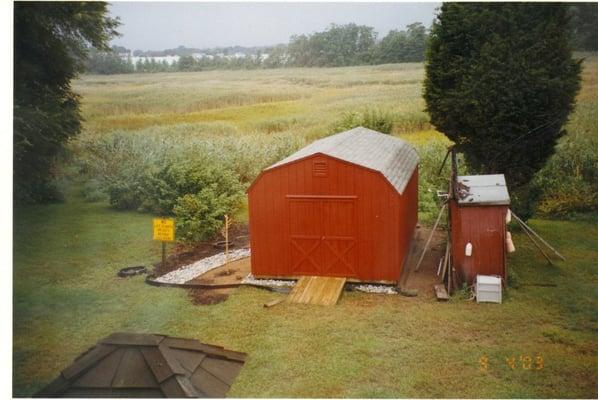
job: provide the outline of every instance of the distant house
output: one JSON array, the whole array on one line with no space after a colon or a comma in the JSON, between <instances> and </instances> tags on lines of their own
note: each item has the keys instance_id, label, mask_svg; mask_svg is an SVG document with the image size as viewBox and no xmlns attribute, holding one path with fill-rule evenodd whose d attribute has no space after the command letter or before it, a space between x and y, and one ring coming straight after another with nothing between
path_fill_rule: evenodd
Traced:
<instances>
[{"instance_id":1,"label":"distant house","mask_svg":"<svg viewBox=\"0 0 598 400\"><path fill-rule=\"evenodd\" d=\"M125 52L117 52L116 54L121 60L126 61L131 57L131 52L132 51L128 50Z\"/></svg>"},{"instance_id":2,"label":"distant house","mask_svg":"<svg viewBox=\"0 0 598 400\"><path fill-rule=\"evenodd\" d=\"M157 63L162 63L165 61L169 64L167 65L171 65L175 62L179 62L180 56L176 55L169 55L167 56L135 56L131 57L131 61L135 66L139 61L144 62L151 62L152 60Z\"/></svg>"}]
</instances>

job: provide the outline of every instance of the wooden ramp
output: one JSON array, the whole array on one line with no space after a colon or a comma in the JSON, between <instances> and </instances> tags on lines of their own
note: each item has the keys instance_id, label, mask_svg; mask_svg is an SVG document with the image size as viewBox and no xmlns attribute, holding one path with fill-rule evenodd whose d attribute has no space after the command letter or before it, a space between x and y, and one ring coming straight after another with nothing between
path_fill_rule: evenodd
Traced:
<instances>
[{"instance_id":1,"label":"wooden ramp","mask_svg":"<svg viewBox=\"0 0 598 400\"><path fill-rule=\"evenodd\" d=\"M346 278L311 276L304 276L299 279L288 297L288 301L294 303L328 305L332 305L336 304L342 292L344 286L346 282Z\"/></svg>"}]
</instances>

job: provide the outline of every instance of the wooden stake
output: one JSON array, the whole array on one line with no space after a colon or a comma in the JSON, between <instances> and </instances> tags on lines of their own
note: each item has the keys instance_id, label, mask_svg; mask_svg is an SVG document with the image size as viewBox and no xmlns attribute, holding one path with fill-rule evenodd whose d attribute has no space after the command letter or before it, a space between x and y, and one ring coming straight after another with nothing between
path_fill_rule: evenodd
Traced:
<instances>
[{"instance_id":1,"label":"wooden stake","mask_svg":"<svg viewBox=\"0 0 598 400\"><path fill-rule=\"evenodd\" d=\"M555 249L549 244L538 234L530 227L523 221L511 210L511 215L516 219L519 224L526 228L533 234L545 245L557 255L561 260L566 261L565 257L563 256Z\"/></svg>"},{"instance_id":2,"label":"wooden stake","mask_svg":"<svg viewBox=\"0 0 598 400\"><path fill-rule=\"evenodd\" d=\"M279 299L277 300L273 300L264 304L263 307L266 308L270 308L274 306L283 302L285 300L283 299Z\"/></svg>"},{"instance_id":3,"label":"wooden stake","mask_svg":"<svg viewBox=\"0 0 598 400\"><path fill-rule=\"evenodd\" d=\"M439 213L436 221L434 225L422 252L422 253L414 270L418 272L421 263L423 259L429 245L432 239L434 233L439 223L441 217L446 207L446 202L442 207Z\"/></svg>"},{"instance_id":4,"label":"wooden stake","mask_svg":"<svg viewBox=\"0 0 598 400\"><path fill-rule=\"evenodd\" d=\"M447 241L447 245L445 250L445 254L441 270L441 274L440 276L442 281L444 282L444 279L446 271L447 266L449 262L450 250L450 236Z\"/></svg>"},{"instance_id":5,"label":"wooden stake","mask_svg":"<svg viewBox=\"0 0 598 400\"><path fill-rule=\"evenodd\" d=\"M225 264L228 265L229 259L229 237L228 233L229 229L229 219L228 215L225 215Z\"/></svg>"},{"instance_id":6,"label":"wooden stake","mask_svg":"<svg viewBox=\"0 0 598 400\"><path fill-rule=\"evenodd\" d=\"M224 265L228 265L229 263L229 228L232 222L232 218L231 220L228 215L225 215L224 218L225 219L223 228L222 228L221 232L224 237L225 241L225 261ZM229 269L226 270L229 274L233 272Z\"/></svg>"}]
</instances>

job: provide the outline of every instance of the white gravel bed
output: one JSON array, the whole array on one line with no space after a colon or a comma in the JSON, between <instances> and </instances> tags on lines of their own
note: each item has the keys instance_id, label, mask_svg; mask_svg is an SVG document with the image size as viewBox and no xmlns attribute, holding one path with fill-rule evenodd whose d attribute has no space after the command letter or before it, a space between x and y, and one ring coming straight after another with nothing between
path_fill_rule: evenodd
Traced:
<instances>
[{"instance_id":1,"label":"white gravel bed","mask_svg":"<svg viewBox=\"0 0 598 400\"><path fill-rule=\"evenodd\" d=\"M183 284L211 270L219 267L225 264L226 257L224 252L202 259L194 263L187 265L156 278L154 281L164 283L179 284ZM238 250L229 251L229 262L250 256L250 249L236 249Z\"/></svg>"},{"instance_id":2,"label":"white gravel bed","mask_svg":"<svg viewBox=\"0 0 598 400\"><path fill-rule=\"evenodd\" d=\"M296 282L292 280L285 280L263 279L256 279L251 273L241 281L245 284L251 284L272 287L293 287Z\"/></svg>"},{"instance_id":3,"label":"white gravel bed","mask_svg":"<svg viewBox=\"0 0 598 400\"><path fill-rule=\"evenodd\" d=\"M398 293L395 288L389 286L379 285L364 284L362 285L358 285L354 287L355 289L356 290L369 293L388 294L398 294Z\"/></svg>"},{"instance_id":4,"label":"white gravel bed","mask_svg":"<svg viewBox=\"0 0 598 400\"><path fill-rule=\"evenodd\" d=\"M285 280L263 279L256 279L251 273L247 277L242 280L242 283L247 284L251 284L272 287L292 287L296 285L296 281L292 280ZM352 288L359 291L369 293L385 294L394 295L399 294L394 287L379 285L363 284L361 285L356 285Z\"/></svg>"}]
</instances>

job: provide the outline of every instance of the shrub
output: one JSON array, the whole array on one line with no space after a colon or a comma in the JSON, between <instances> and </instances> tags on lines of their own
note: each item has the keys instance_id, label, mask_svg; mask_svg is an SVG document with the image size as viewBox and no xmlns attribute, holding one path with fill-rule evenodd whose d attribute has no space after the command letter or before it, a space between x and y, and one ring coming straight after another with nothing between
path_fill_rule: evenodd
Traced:
<instances>
[{"instance_id":1,"label":"shrub","mask_svg":"<svg viewBox=\"0 0 598 400\"><path fill-rule=\"evenodd\" d=\"M361 125L361 117L359 113L352 111L344 112L341 118L338 122L334 124L332 128L332 132L335 133L341 132L352 129Z\"/></svg>"},{"instance_id":2,"label":"shrub","mask_svg":"<svg viewBox=\"0 0 598 400\"><path fill-rule=\"evenodd\" d=\"M375 109L368 109L361 113L352 111L350 112L345 112L340 120L333 126L332 131L335 133L341 132L361 126L383 133L391 134L394 123L394 117L390 113Z\"/></svg>"},{"instance_id":3,"label":"shrub","mask_svg":"<svg viewBox=\"0 0 598 400\"><path fill-rule=\"evenodd\" d=\"M176 218L176 222L177 236L178 240L185 242L193 242L208 239L216 234L223 224L223 218L225 214L230 214L235 211L239 204L241 193L222 193L216 183L206 187L196 194L186 194L177 199L173 211Z\"/></svg>"},{"instance_id":4,"label":"shrub","mask_svg":"<svg viewBox=\"0 0 598 400\"><path fill-rule=\"evenodd\" d=\"M549 160L546 166L537 174L533 183L539 193L540 200L538 208L538 214L545 216L567 217L576 212L584 212L598 209L598 140L588 134L566 135L558 145L555 153Z\"/></svg>"},{"instance_id":5,"label":"shrub","mask_svg":"<svg viewBox=\"0 0 598 400\"><path fill-rule=\"evenodd\" d=\"M303 145L304 139L292 135L250 136L208 136L194 137L188 132L184 135L155 135L148 129L133 133L118 132L100 137L88 137L72 144L78 165L78 173L88 181L85 191L89 193L88 199L94 201L103 193L107 195L112 206L119 209L134 210L162 215L176 215L181 241L192 241L206 238L214 234L224 213L233 214L241 201L244 189L263 168L284 157Z\"/></svg>"},{"instance_id":6,"label":"shrub","mask_svg":"<svg viewBox=\"0 0 598 400\"><path fill-rule=\"evenodd\" d=\"M438 214L440 201L437 195L437 191L447 192L451 166L449 158L440 175L439 171L447 151L447 143L443 142L429 142L427 143L415 146L420 158L418 187L419 195L419 221L426 224L432 224L435 220ZM468 173L462 154L458 154L457 160L459 167L459 174L463 175Z\"/></svg>"},{"instance_id":7,"label":"shrub","mask_svg":"<svg viewBox=\"0 0 598 400\"><path fill-rule=\"evenodd\" d=\"M391 114L387 112L383 112L379 110L369 109L363 113L362 121L362 125L367 128L383 133L391 133L393 126L393 118Z\"/></svg>"},{"instance_id":8,"label":"shrub","mask_svg":"<svg viewBox=\"0 0 598 400\"><path fill-rule=\"evenodd\" d=\"M533 216L536 212L541 195L541 191L537 184L533 181L513 189L509 188L509 193L511 201L510 204L511 209L516 210L518 216L523 220L527 220ZM507 187L509 187L509 181L507 181Z\"/></svg>"}]
</instances>

